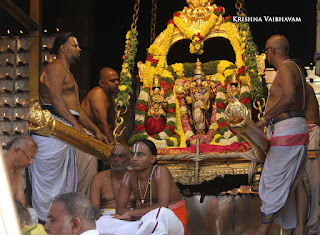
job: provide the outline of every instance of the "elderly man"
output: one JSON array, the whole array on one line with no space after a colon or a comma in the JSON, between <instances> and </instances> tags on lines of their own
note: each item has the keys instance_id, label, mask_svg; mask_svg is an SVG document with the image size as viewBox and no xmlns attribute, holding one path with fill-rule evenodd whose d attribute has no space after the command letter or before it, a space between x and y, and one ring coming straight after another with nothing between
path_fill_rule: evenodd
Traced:
<instances>
[{"instance_id":1,"label":"elderly man","mask_svg":"<svg viewBox=\"0 0 320 235\"><path fill-rule=\"evenodd\" d=\"M86 133L82 124L95 133L98 139L102 140L106 139L97 126L95 126L85 114L80 111L80 106L78 94L78 87L75 79L69 69L71 64L79 60L81 51L77 39L70 33L62 33L56 37L51 52L56 55L57 59L48 64L42 73L40 79L39 89L40 99L42 102L42 109L46 109L50 111L55 119L72 127L82 133ZM46 215L48 211L50 202L52 198L59 194L69 192L76 191L77 187L77 175L75 149L71 146L51 136L32 135L32 137L38 145L38 153L33 165L29 168L32 187L32 203L41 220L46 220ZM88 157L83 165L92 165L95 170L96 160ZM84 191L88 191L87 188L90 182L85 185ZM96 171L91 174L85 174L92 177Z\"/></svg>"},{"instance_id":2,"label":"elderly man","mask_svg":"<svg viewBox=\"0 0 320 235\"><path fill-rule=\"evenodd\" d=\"M90 119L93 122L99 127L103 134L108 137L108 142L110 143L114 142L113 135L114 124L115 116L115 106L114 95L118 93L119 78L118 74L113 68L106 67L101 69L99 75L99 86L93 88L87 95L81 103L81 109ZM126 144L127 142L124 135L121 135L119 140L122 144Z\"/></svg>"},{"instance_id":3,"label":"elderly man","mask_svg":"<svg viewBox=\"0 0 320 235\"><path fill-rule=\"evenodd\" d=\"M266 43L265 49L268 62L275 67L278 71L270 89L265 114L262 119L257 122L257 126L260 127L267 125L268 135L270 146L266 159L262 173L259 188L259 194L262 201L262 223L257 234L267 234L274 220L286 229L294 229L293 234L305 234L306 230L305 225L307 220L308 208L310 193L309 180L306 168L307 156L308 134L308 130L305 117L306 95L306 83L305 78L299 66L289 58L289 44L286 38L281 35L273 35Z\"/></svg>"},{"instance_id":4,"label":"elderly man","mask_svg":"<svg viewBox=\"0 0 320 235\"><path fill-rule=\"evenodd\" d=\"M22 183L23 181L22 170L33 164L37 151L37 146L35 142L34 142L32 138L26 135L19 135L14 138L10 143L10 148L8 152L4 156L4 160L7 172L9 183L10 183L12 192L14 197L18 200L25 206L25 197Z\"/></svg>"},{"instance_id":5,"label":"elderly man","mask_svg":"<svg viewBox=\"0 0 320 235\"><path fill-rule=\"evenodd\" d=\"M174 182L170 172L166 167L156 165L157 149L152 141L145 139L136 141L132 148L131 163L134 170L126 172L121 184L116 209L117 214L113 218L106 216L102 216L97 222L97 228L101 234L109 233L113 234L158 234L181 235L186 232L187 216L185 201L180 199L180 193L178 187ZM136 196L136 209L130 210L127 206L132 191ZM133 222L131 220L140 220Z\"/></svg>"},{"instance_id":6,"label":"elderly man","mask_svg":"<svg viewBox=\"0 0 320 235\"><path fill-rule=\"evenodd\" d=\"M54 235L98 235L95 224L95 219L97 211L87 197L80 193L68 193L59 195L52 200L49 211L47 215L48 220L44 227L47 233Z\"/></svg>"},{"instance_id":7,"label":"elderly man","mask_svg":"<svg viewBox=\"0 0 320 235\"><path fill-rule=\"evenodd\" d=\"M127 172L131 154L130 149L126 145L118 144L113 147L111 151L110 159L110 163L111 169L106 170L98 173L94 176L91 183L90 192L90 199L95 207L101 210L100 211L101 215L108 215L115 214L116 202L119 192L120 185L123 177L126 172ZM131 194L128 205L128 208L134 208L135 199L134 198L134 194Z\"/></svg>"},{"instance_id":8,"label":"elderly man","mask_svg":"<svg viewBox=\"0 0 320 235\"><path fill-rule=\"evenodd\" d=\"M9 183L11 187L12 193L15 199L20 202L25 206L28 206L26 202L23 186L23 181L22 170L33 164L37 151L37 146L33 139L26 135L21 135L14 137L10 144L10 148L8 152L4 156L4 161L8 177ZM33 208L28 208L29 213L32 218L32 222L37 223L38 219L37 214Z\"/></svg>"}]
</instances>

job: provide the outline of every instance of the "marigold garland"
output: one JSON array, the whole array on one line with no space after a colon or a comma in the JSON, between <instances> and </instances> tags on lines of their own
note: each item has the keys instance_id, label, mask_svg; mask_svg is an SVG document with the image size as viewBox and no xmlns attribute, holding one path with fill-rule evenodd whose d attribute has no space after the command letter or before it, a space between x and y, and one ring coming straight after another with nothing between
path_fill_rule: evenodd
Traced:
<instances>
[{"instance_id":1,"label":"marigold garland","mask_svg":"<svg viewBox=\"0 0 320 235\"><path fill-rule=\"evenodd\" d=\"M248 23L246 22L239 22L235 24L238 27L240 34L242 38L242 42L245 46L243 55L247 74L248 74L246 79L249 80L250 78L250 84L252 98L253 97L261 102L262 98L266 98L267 91L267 89L264 77L261 82L258 75L258 69L256 57L258 54L257 46L255 44L251 35L251 31Z\"/></svg>"},{"instance_id":2,"label":"marigold garland","mask_svg":"<svg viewBox=\"0 0 320 235\"><path fill-rule=\"evenodd\" d=\"M130 95L129 95L132 91L131 71L133 70L134 64L134 60L136 55L137 49L138 40L137 39L138 34L137 30L133 29L127 32L126 37L126 43L123 58L124 61L122 65L122 69L120 75L120 82L119 91L116 100L117 105L125 110L130 103Z\"/></svg>"},{"instance_id":3,"label":"marigold garland","mask_svg":"<svg viewBox=\"0 0 320 235\"><path fill-rule=\"evenodd\" d=\"M216 123L217 127L214 134L213 141L209 144L223 145L223 146L232 144L233 143L244 142L243 138L237 134L237 133L230 129L225 119L224 115L224 111L226 107L226 99L227 87L231 84L228 82L223 86L219 86L216 97L216 108L217 106L216 115ZM240 94L238 98L241 103L245 104L248 110L252 110L252 102L249 86L245 84L240 84Z\"/></svg>"},{"instance_id":4,"label":"marigold garland","mask_svg":"<svg viewBox=\"0 0 320 235\"><path fill-rule=\"evenodd\" d=\"M214 12L210 17L208 21L201 31L195 34L194 34L189 30L184 22L180 17L181 13L180 12L176 12L173 17L173 21L175 25L179 28L180 32L186 37L191 40L190 46L189 49L190 53L195 54L201 55L204 51L204 47L203 40L208 34L210 31L215 25L219 17L219 16L224 14L224 8L220 6L215 8Z\"/></svg>"},{"instance_id":5,"label":"marigold garland","mask_svg":"<svg viewBox=\"0 0 320 235\"><path fill-rule=\"evenodd\" d=\"M169 50L171 44L173 32L174 30L174 26L173 22L169 21L167 28L164 32L164 42L160 48L158 45L151 45L148 50L147 61L146 59L145 68L144 79L143 83L143 87L152 87L153 85L153 79L155 75L160 75L164 69L166 65L166 56Z\"/></svg>"}]
</instances>

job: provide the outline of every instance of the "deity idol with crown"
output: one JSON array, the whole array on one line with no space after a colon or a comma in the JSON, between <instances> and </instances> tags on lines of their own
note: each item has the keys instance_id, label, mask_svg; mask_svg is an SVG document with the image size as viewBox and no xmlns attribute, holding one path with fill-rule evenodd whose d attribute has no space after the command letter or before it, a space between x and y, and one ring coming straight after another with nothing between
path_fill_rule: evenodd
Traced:
<instances>
[{"instance_id":1,"label":"deity idol with crown","mask_svg":"<svg viewBox=\"0 0 320 235\"><path fill-rule=\"evenodd\" d=\"M240 89L240 85L239 76L237 72L235 70L231 76L231 80L229 85L228 83L226 97L225 103L228 104L231 102L231 99L235 98L239 99Z\"/></svg>"},{"instance_id":2,"label":"deity idol with crown","mask_svg":"<svg viewBox=\"0 0 320 235\"><path fill-rule=\"evenodd\" d=\"M195 65L194 75L186 98L187 103L191 105L191 113L190 122L194 128L196 135L201 135L205 134L207 129L208 129L210 118L207 114L212 114L208 111L213 103L214 93L213 87L209 86L212 84L207 81L205 75L202 70L202 64L198 59Z\"/></svg>"},{"instance_id":3,"label":"deity idol with crown","mask_svg":"<svg viewBox=\"0 0 320 235\"><path fill-rule=\"evenodd\" d=\"M148 101L148 109L146 123L146 130L149 135L153 135L161 132L165 127L166 110L167 102L165 98L165 94L164 90L160 86L159 77L155 75L154 79L154 83L152 89L150 89L150 95Z\"/></svg>"}]
</instances>

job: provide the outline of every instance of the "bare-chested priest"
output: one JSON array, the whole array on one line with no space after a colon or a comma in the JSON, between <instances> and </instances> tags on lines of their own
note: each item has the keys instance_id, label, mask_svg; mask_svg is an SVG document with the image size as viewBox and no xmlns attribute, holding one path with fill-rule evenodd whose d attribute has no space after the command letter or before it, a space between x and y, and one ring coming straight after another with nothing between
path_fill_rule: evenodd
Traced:
<instances>
[{"instance_id":1,"label":"bare-chested priest","mask_svg":"<svg viewBox=\"0 0 320 235\"><path fill-rule=\"evenodd\" d=\"M275 67L278 71L270 89L264 116L257 123L258 127L267 126L267 134L270 147L267 154L260 180L259 187L259 193L262 203L261 210L262 222L256 234L268 234L273 222L277 222L282 228L294 230L292 234L306 234L306 225L308 218L308 211L312 197L310 189L309 174L306 163L307 161L306 154L309 137L305 115L306 103L306 82L305 77L298 64L289 58L289 41L282 35L274 35L267 40L265 47L266 56L269 63Z\"/></svg>"},{"instance_id":2,"label":"bare-chested priest","mask_svg":"<svg viewBox=\"0 0 320 235\"><path fill-rule=\"evenodd\" d=\"M127 172L123 178L120 188L116 209L117 214L112 217L108 216L104 216L100 217L96 224L98 231L102 234L148 234L157 234L182 235L186 232L187 214L185 203L181 198L179 189L173 180L171 173L166 167L157 165L156 159L157 157L157 150L155 145L151 140L143 139L133 143L131 154L131 163L133 170ZM136 197L136 209L130 210L127 206L130 196L133 192Z\"/></svg>"},{"instance_id":3,"label":"bare-chested priest","mask_svg":"<svg viewBox=\"0 0 320 235\"><path fill-rule=\"evenodd\" d=\"M56 38L50 52L56 55L56 59L48 64L43 71L40 78L39 91L42 108L50 111L55 119L67 125L71 126L76 130L85 134L84 126L95 133L98 139L104 141L107 137L103 135L99 129L85 114L81 112L78 93L78 87L75 79L70 71L70 64L74 63L80 59L80 54L81 50L78 42L72 33L60 33ZM92 167L93 174L85 174L91 182L92 177L96 172L96 159L89 156L85 159L80 157L76 162L75 148L56 138L51 136L32 135L32 137L38 145L38 153L33 165L29 169L31 174L32 196L32 203L41 220L46 221L46 216L48 212L51 200L59 194L70 192L74 192L80 189L79 185L80 179L77 183L77 177L82 180L82 172L78 171L79 175L77 175L77 164L81 161L85 161L83 169L88 169L88 166ZM84 188L88 187L89 183L83 185L84 191L89 191Z\"/></svg>"},{"instance_id":4,"label":"bare-chested priest","mask_svg":"<svg viewBox=\"0 0 320 235\"><path fill-rule=\"evenodd\" d=\"M10 143L10 148L4 156L4 162L7 173L9 183L13 197L23 205L25 206L30 214L33 223L38 223L38 216L35 210L29 207L30 206L25 198L23 186L23 177L22 170L26 169L28 166L32 165L35 159L37 151L37 145L31 137L27 135L21 135L14 137Z\"/></svg>"},{"instance_id":5,"label":"bare-chested priest","mask_svg":"<svg viewBox=\"0 0 320 235\"><path fill-rule=\"evenodd\" d=\"M111 169L106 170L98 173L94 176L91 183L90 192L90 199L95 207L101 210L100 211L101 215L108 215L115 214L116 202L119 192L120 185L123 177L126 172L127 172L127 168L130 162L130 158L131 154L130 149L126 145L118 144L112 148L110 158L110 163ZM129 201L127 205L128 208L135 208L135 199L134 194L131 194Z\"/></svg>"},{"instance_id":6,"label":"bare-chested priest","mask_svg":"<svg viewBox=\"0 0 320 235\"><path fill-rule=\"evenodd\" d=\"M99 75L99 85L93 88L86 96L81 103L81 110L86 113L89 118L93 122L99 127L103 134L107 136L109 143L114 143L113 131L115 127L115 119L116 115L115 110L115 100L114 96L118 93L119 80L119 76L117 72L113 69L109 67L105 67L100 70ZM124 134L119 136L119 142L123 144L128 144Z\"/></svg>"},{"instance_id":7,"label":"bare-chested priest","mask_svg":"<svg viewBox=\"0 0 320 235\"><path fill-rule=\"evenodd\" d=\"M23 181L22 170L33 164L37 151L37 146L35 142L34 142L32 138L26 135L21 135L14 138L10 143L10 148L4 156L4 160L8 177L9 182L14 197L24 205L26 204L24 192L22 183Z\"/></svg>"}]
</instances>

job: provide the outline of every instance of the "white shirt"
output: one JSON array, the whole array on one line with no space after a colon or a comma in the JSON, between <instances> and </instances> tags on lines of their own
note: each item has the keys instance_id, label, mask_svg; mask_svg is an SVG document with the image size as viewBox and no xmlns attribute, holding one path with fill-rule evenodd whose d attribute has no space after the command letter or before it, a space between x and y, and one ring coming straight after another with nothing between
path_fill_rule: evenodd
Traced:
<instances>
[{"instance_id":1,"label":"white shirt","mask_svg":"<svg viewBox=\"0 0 320 235\"><path fill-rule=\"evenodd\" d=\"M80 234L81 235L99 235L99 234L98 230L89 230L85 232Z\"/></svg>"}]
</instances>

